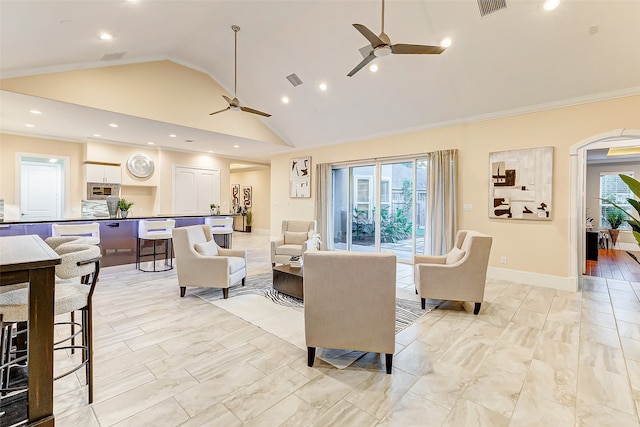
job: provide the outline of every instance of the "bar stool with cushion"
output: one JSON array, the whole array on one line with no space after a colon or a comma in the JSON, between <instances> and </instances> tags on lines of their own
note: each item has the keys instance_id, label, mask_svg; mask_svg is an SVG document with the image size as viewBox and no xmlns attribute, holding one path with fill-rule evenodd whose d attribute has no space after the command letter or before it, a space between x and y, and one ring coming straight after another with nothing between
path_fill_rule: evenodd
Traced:
<instances>
[{"instance_id":1,"label":"bar stool with cushion","mask_svg":"<svg viewBox=\"0 0 640 427\"><path fill-rule=\"evenodd\" d=\"M93 222L94 223L70 224L51 224L52 237L81 237L84 239L79 243L83 243L97 245L100 243L100 234L99 223ZM52 246L51 242L65 242L65 239L54 239L50 241L49 245Z\"/></svg>"},{"instance_id":2,"label":"bar stool with cushion","mask_svg":"<svg viewBox=\"0 0 640 427\"><path fill-rule=\"evenodd\" d=\"M82 349L82 354L81 362L76 366L63 373L56 376L54 380L64 377L76 371L84 366L86 370L86 382L88 386L88 402L93 403L93 360L92 337L92 298L98 278L100 266L100 250L96 245L79 244L71 242L57 247L56 252L61 255L62 261L60 265L56 266L56 275L60 280L56 280L55 299L55 316L78 311L82 312L81 323L72 322L81 329L77 334L73 329L71 335L54 343L54 350L67 350ZM28 318L28 307L29 291L25 287L0 294L0 307L2 327L12 323L26 322ZM2 341L2 350L3 360L10 354L11 339ZM82 338L82 345L75 345L74 339L80 333ZM3 373L3 378L9 378L9 365ZM55 323L56 325L72 323L64 321ZM79 277L79 283L68 280ZM5 330L3 337L9 337ZM71 340L71 345L65 344Z\"/></svg>"},{"instance_id":3,"label":"bar stool with cushion","mask_svg":"<svg viewBox=\"0 0 640 427\"><path fill-rule=\"evenodd\" d=\"M232 245L233 221L233 217L216 218L209 217L205 218L205 223L211 227L212 234L214 239L219 246L225 248L230 249Z\"/></svg>"},{"instance_id":4,"label":"bar stool with cushion","mask_svg":"<svg viewBox=\"0 0 640 427\"><path fill-rule=\"evenodd\" d=\"M149 272L154 272L165 271L173 269L172 231L175 226L175 220L170 219L164 220L140 220L138 228L137 250L136 261L136 268L142 271ZM144 270L141 266L141 259L144 257L153 257L153 269ZM153 241L153 252L149 253L142 253L147 240ZM159 268L156 266L157 256L164 253L164 265ZM164 250L158 253L157 243L159 242L164 245Z\"/></svg>"}]
</instances>

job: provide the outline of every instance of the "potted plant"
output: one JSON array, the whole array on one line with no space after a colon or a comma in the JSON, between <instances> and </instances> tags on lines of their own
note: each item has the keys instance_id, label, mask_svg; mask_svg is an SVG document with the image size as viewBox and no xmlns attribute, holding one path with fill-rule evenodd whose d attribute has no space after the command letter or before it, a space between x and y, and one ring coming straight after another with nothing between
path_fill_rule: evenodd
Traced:
<instances>
[{"instance_id":1,"label":"potted plant","mask_svg":"<svg viewBox=\"0 0 640 427\"><path fill-rule=\"evenodd\" d=\"M211 215L215 215L219 214L219 205L218 207L215 203L211 203L210 206L210 211Z\"/></svg>"},{"instance_id":2,"label":"potted plant","mask_svg":"<svg viewBox=\"0 0 640 427\"><path fill-rule=\"evenodd\" d=\"M605 218L610 226L609 233L611 237L612 243L615 247L619 233L618 228L622 225L626 218L625 212L616 207L615 207L607 211Z\"/></svg>"},{"instance_id":3,"label":"potted plant","mask_svg":"<svg viewBox=\"0 0 640 427\"><path fill-rule=\"evenodd\" d=\"M120 215L123 219L127 218L129 209L134 205L134 202L129 201L123 198L119 200L119 202L118 207L120 211Z\"/></svg>"},{"instance_id":4,"label":"potted plant","mask_svg":"<svg viewBox=\"0 0 640 427\"><path fill-rule=\"evenodd\" d=\"M246 217L246 224L245 231L247 232L251 232L252 224L252 212L251 210L247 210Z\"/></svg>"}]
</instances>

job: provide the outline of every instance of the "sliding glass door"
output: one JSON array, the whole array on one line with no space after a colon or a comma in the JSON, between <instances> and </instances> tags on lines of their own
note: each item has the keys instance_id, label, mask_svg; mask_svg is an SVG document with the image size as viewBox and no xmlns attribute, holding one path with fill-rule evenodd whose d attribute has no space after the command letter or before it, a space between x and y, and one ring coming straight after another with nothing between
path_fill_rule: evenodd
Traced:
<instances>
[{"instance_id":1,"label":"sliding glass door","mask_svg":"<svg viewBox=\"0 0 640 427\"><path fill-rule=\"evenodd\" d=\"M426 177L425 162L418 159L409 159L400 161L381 161L371 164L333 167L333 211L334 248L338 250L346 250L358 252L377 252L382 250L394 252L400 261L411 262L415 253L423 253L424 244L426 200Z\"/></svg>"}]
</instances>

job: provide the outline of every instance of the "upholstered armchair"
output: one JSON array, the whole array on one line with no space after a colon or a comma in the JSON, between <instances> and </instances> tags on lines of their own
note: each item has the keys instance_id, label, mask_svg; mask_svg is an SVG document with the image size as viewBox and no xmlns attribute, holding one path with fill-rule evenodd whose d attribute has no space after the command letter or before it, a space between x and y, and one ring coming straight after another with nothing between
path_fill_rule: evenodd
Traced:
<instances>
[{"instance_id":1,"label":"upholstered armchair","mask_svg":"<svg viewBox=\"0 0 640 427\"><path fill-rule=\"evenodd\" d=\"M211 228L207 225L197 225L193 226L173 228L172 232L177 269L177 273L180 290L180 296L184 297L187 286L222 288L224 299L228 298L228 288L240 282L244 286L247 273L247 255L246 250L238 250L222 248L218 246L212 236Z\"/></svg>"},{"instance_id":2,"label":"upholstered armchair","mask_svg":"<svg viewBox=\"0 0 640 427\"><path fill-rule=\"evenodd\" d=\"M426 304L426 298L457 301L474 302L474 315L478 314L483 300L489 256L492 243L492 237L475 231L467 230L461 230L456 234L455 244L452 250L445 255L439 256L415 255L414 260L414 279L417 291L421 299L422 308L424 309Z\"/></svg>"},{"instance_id":3,"label":"upholstered armchair","mask_svg":"<svg viewBox=\"0 0 640 427\"><path fill-rule=\"evenodd\" d=\"M389 253L359 253L331 251L316 252L311 251L304 253L303 289L304 301L305 335L308 352L308 367L314 365L316 347L381 353L385 353L386 373L391 374L393 355L395 348L396 280L396 255Z\"/></svg>"},{"instance_id":4,"label":"upholstered armchair","mask_svg":"<svg viewBox=\"0 0 640 427\"><path fill-rule=\"evenodd\" d=\"M282 220L282 227L281 236L276 239L271 241L271 262L274 267L276 263L287 264L292 256L301 256L308 249L315 247L317 228L316 221L292 220Z\"/></svg>"}]
</instances>

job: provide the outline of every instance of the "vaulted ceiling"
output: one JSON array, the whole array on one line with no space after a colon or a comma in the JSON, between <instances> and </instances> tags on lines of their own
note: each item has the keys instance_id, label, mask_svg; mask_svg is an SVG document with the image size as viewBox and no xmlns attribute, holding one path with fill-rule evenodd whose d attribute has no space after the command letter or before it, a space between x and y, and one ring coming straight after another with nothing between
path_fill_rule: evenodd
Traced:
<instances>
[{"instance_id":1,"label":"vaulted ceiling","mask_svg":"<svg viewBox=\"0 0 640 427\"><path fill-rule=\"evenodd\" d=\"M93 127L120 118L130 124L117 135L103 138L110 142L145 144L152 140L161 147L207 152L249 160L268 161L270 155L285 151L340 143L640 93L640 0L564 0L554 11L544 11L542 1L506 0L506 8L482 17L476 0L442 1L386 1L385 30L393 43L437 45L447 36L453 43L442 55L391 55L376 60L377 73L365 68L351 78L346 75L363 58L359 50L368 43L351 24L362 23L377 34L381 28L381 2L365 0L341 1L248 1L156 1L148 0L72 1L50 0L44 1L0 0L0 75L3 89L0 100L0 131L73 140L99 139ZM212 83L211 88L191 94L189 114L197 118L153 116L142 107L134 112L79 104L60 96L20 90L8 84L17 78L47 73L167 60L205 74ZM244 132L248 125L240 122L229 132L230 116L248 114L230 111L211 117L208 113L228 106L221 95L234 95L234 49L233 24L239 25L237 95L244 105L273 114L268 118L242 118L265 128L272 138ZM55 109L57 118L32 128L25 128L30 109ZM304 83L295 87L285 78L294 72ZM165 83L179 88L188 82L172 81ZM112 40L100 40L102 32L112 33ZM245 146L241 154L229 147L235 145ZM197 140L197 144L185 145L186 139ZM327 91L319 90L319 83L327 84ZM149 112L157 100L150 99ZM181 135L169 139L168 133Z\"/></svg>"}]
</instances>

